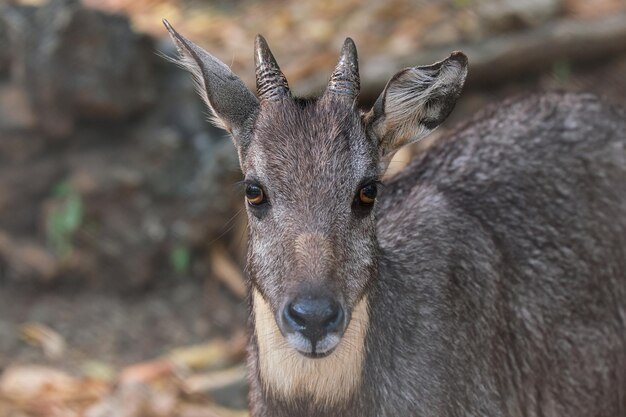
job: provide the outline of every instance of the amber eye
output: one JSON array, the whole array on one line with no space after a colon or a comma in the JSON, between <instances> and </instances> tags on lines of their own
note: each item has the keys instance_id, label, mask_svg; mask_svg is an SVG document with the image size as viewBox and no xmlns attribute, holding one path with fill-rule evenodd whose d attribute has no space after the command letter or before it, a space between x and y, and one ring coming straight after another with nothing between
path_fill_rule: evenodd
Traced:
<instances>
[{"instance_id":1,"label":"amber eye","mask_svg":"<svg viewBox=\"0 0 626 417\"><path fill-rule=\"evenodd\" d=\"M252 184L248 184L245 191L247 200L250 205L256 206L260 205L264 203L266 199L262 188L256 185Z\"/></svg>"},{"instance_id":2,"label":"amber eye","mask_svg":"<svg viewBox=\"0 0 626 417\"><path fill-rule=\"evenodd\" d=\"M359 191L358 196L360 204L368 206L373 205L376 199L377 193L377 188L376 184L369 184L362 187Z\"/></svg>"}]
</instances>

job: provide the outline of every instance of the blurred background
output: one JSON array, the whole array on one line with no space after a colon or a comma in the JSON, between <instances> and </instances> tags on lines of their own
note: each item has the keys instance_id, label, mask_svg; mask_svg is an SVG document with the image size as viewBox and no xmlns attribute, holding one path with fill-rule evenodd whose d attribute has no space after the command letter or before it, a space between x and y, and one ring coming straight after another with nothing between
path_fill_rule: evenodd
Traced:
<instances>
[{"instance_id":1,"label":"blurred background","mask_svg":"<svg viewBox=\"0 0 626 417\"><path fill-rule=\"evenodd\" d=\"M176 29L223 60L253 89L253 38L259 32L267 38L296 95L311 95L323 91L345 36L353 37L359 49L362 83L361 106L371 105L390 77L402 67L431 64L460 49L470 57L470 73L465 92L448 122L425 141L396 155L396 170L449 129L487 104L509 96L548 89L592 91L622 105L626 96L626 0L288 0L0 0L0 140L0 417L144 417L245 416L245 289L243 272L246 222L236 154L226 134L210 126L189 76L162 57L176 54L160 20L166 17Z\"/></svg>"}]
</instances>

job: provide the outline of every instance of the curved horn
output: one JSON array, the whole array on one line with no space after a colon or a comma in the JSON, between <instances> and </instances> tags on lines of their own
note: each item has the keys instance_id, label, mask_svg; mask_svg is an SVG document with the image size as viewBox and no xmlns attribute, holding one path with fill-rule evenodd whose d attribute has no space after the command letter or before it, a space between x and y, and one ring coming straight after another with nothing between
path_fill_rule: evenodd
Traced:
<instances>
[{"instance_id":1,"label":"curved horn","mask_svg":"<svg viewBox=\"0 0 626 417\"><path fill-rule=\"evenodd\" d=\"M350 38L346 38L343 45L338 63L330 78L326 91L331 94L343 96L353 101L358 95L360 91L360 81L358 65L358 59L356 47L354 41Z\"/></svg>"},{"instance_id":2,"label":"curved horn","mask_svg":"<svg viewBox=\"0 0 626 417\"><path fill-rule=\"evenodd\" d=\"M275 100L290 94L289 87L286 79L279 67L266 41L261 35L257 35L255 42L255 54L256 76L257 91L259 96L262 101L267 100Z\"/></svg>"}]
</instances>

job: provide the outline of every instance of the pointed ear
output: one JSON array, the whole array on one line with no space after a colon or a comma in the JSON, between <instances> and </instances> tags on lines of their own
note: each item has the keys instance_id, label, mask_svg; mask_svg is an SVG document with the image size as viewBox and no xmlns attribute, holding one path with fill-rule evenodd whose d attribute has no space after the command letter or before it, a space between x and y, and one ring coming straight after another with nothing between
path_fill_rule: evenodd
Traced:
<instances>
[{"instance_id":1,"label":"pointed ear","mask_svg":"<svg viewBox=\"0 0 626 417\"><path fill-rule=\"evenodd\" d=\"M240 145L238 141L243 132L250 124L250 119L258 113L259 103L256 97L234 73L222 62L175 31L165 18L163 22L176 46L180 56L176 63L191 73L196 83L198 91L212 113L212 122L217 126L229 131L233 136L236 145Z\"/></svg>"},{"instance_id":2,"label":"pointed ear","mask_svg":"<svg viewBox=\"0 0 626 417\"><path fill-rule=\"evenodd\" d=\"M383 161L388 161L399 148L407 144L412 143L424 137L444 121L453 109L463 87L467 73L468 64L467 57L459 52L454 52L447 59L428 66L415 67L407 68L395 74L387 84L384 90L365 119L368 128L379 141L380 148Z\"/></svg>"}]
</instances>

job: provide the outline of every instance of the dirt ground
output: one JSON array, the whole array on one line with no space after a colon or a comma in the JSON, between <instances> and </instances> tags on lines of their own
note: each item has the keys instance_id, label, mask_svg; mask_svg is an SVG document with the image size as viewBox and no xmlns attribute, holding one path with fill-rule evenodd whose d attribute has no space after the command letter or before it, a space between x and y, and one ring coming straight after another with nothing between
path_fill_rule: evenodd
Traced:
<instances>
[{"instance_id":1,"label":"dirt ground","mask_svg":"<svg viewBox=\"0 0 626 417\"><path fill-rule=\"evenodd\" d=\"M0 295L0 368L21 364L34 363L56 366L80 375L91 362L97 361L118 368L160 356L177 347L202 343L218 336L229 337L245 326L245 304L209 281L206 285L198 282L182 282L172 287L149 291L144 294L126 295L90 291L52 290L44 292L2 288ZM68 348L60 359L52 359L46 356L40 347L30 345L24 341L19 327L28 323L39 323L50 327L63 336Z\"/></svg>"}]
</instances>

